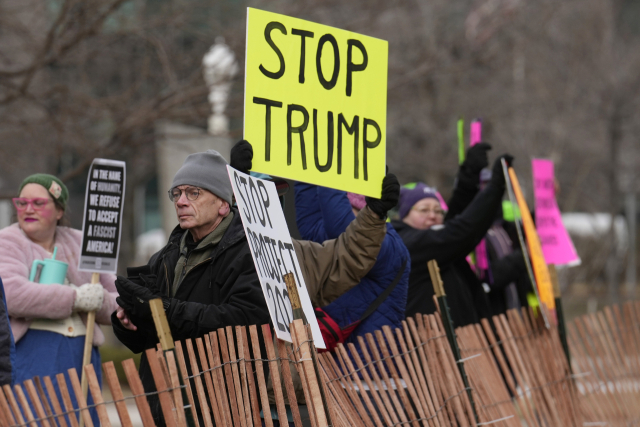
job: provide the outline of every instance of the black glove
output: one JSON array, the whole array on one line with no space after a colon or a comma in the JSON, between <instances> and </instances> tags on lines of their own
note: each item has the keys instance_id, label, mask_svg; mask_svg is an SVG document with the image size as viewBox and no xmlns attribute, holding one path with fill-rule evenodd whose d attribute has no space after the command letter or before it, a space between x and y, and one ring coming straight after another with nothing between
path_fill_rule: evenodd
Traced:
<instances>
[{"instance_id":1,"label":"black glove","mask_svg":"<svg viewBox=\"0 0 640 427\"><path fill-rule=\"evenodd\" d=\"M245 140L241 140L234 145L231 150L230 157L230 166L248 175L251 168L252 170L252 166L253 150L251 144Z\"/></svg>"},{"instance_id":2,"label":"black glove","mask_svg":"<svg viewBox=\"0 0 640 427\"><path fill-rule=\"evenodd\" d=\"M493 166L492 171L492 175L490 183L495 186L499 188L505 188L505 179L501 160L504 159L507 165L507 167L511 167L515 158L509 154L503 154L496 159Z\"/></svg>"},{"instance_id":3,"label":"black glove","mask_svg":"<svg viewBox=\"0 0 640 427\"><path fill-rule=\"evenodd\" d=\"M385 219L388 211L397 205L400 193L400 185L396 176L391 173L387 173L382 182L382 194L380 199L369 197L365 197L365 200L368 207L382 219Z\"/></svg>"},{"instance_id":4,"label":"black glove","mask_svg":"<svg viewBox=\"0 0 640 427\"><path fill-rule=\"evenodd\" d=\"M480 174L483 169L488 166L488 158L487 153L491 148L490 144L485 142L481 142L468 149L465 161L461 164L456 179L455 188L460 188L475 192L478 190L480 182Z\"/></svg>"},{"instance_id":5,"label":"black glove","mask_svg":"<svg viewBox=\"0 0 640 427\"><path fill-rule=\"evenodd\" d=\"M460 169L466 173L471 174L476 177L479 177L480 172L489 165L487 152L492 148L490 144L485 142L481 142L469 148L467 152L465 161L461 165Z\"/></svg>"},{"instance_id":6,"label":"black glove","mask_svg":"<svg viewBox=\"0 0 640 427\"><path fill-rule=\"evenodd\" d=\"M119 294L116 300L119 306L132 315L143 319L152 317L149 302L151 299L162 298L155 285L155 280L151 289L136 283L129 279L118 275L115 285ZM148 276L140 275L140 280L144 283L150 283L153 279ZM163 298L163 305L165 305L165 298Z\"/></svg>"},{"instance_id":7,"label":"black glove","mask_svg":"<svg viewBox=\"0 0 640 427\"><path fill-rule=\"evenodd\" d=\"M140 334L148 337L153 340L157 340L157 336L155 324L152 318L141 318L131 314L130 310L124 309L127 310L127 315L132 324L138 327L136 331L127 330L121 323L117 317L117 312L113 311L111 318L113 328L117 337L119 332L126 334L132 334L130 333ZM122 342L135 353L139 352L130 347L128 343ZM145 342L143 338L141 345L145 345Z\"/></svg>"}]
</instances>

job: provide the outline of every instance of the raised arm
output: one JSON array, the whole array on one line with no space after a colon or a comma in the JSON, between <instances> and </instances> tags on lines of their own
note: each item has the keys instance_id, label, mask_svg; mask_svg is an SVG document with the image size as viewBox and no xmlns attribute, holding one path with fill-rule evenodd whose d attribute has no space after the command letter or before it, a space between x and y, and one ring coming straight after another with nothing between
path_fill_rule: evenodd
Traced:
<instances>
[{"instance_id":1,"label":"raised arm","mask_svg":"<svg viewBox=\"0 0 640 427\"><path fill-rule=\"evenodd\" d=\"M475 248L493 222L496 212L500 206L505 187L504 177L501 166L501 159L505 158L509 164L513 157L506 155L497 159L494 164L492 179L485 189L478 193L469 206L459 215L440 227L434 227L420 231L416 230L405 238L406 245L411 248L414 263L435 259L440 264L445 264L457 258L464 257Z\"/></svg>"},{"instance_id":2,"label":"raised arm","mask_svg":"<svg viewBox=\"0 0 640 427\"><path fill-rule=\"evenodd\" d=\"M360 211L356 217L336 239L326 241L322 244L305 241L294 241L296 253L304 274L310 296L315 305L325 305L341 295L359 283L363 276L367 274L375 263L387 230L385 219L387 211L397 204L400 188L397 178L392 174L387 174L383 180L382 187L382 195L380 199L374 199L366 198L367 205Z\"/></svg>"},{"instance_id":3,"label":"raised arm","mask_svg":"<svg viewBox=\"0 0 640 427\"><path fill-rule=\"evenodd\" d=\"M483 142L472 146L467 152L465 161L461 164L456 177L453 193L448 203L448 210L444 220L446 222L455 217L464 211L478 193L479 191L480 174L483 168L488 167L488 162L487 153L491 148L490 144Z\"/></svg>"},{"instance_id":4,"label":"raised arm","mask_svg":"<svg viewBox=\"0 0 640 427\"><path fill-rule=\"evenodd\" d=\"M359 283L362 277L368 273L375 263L383 240L386 234L386 222L381 219L370 208L366 207L361 210L356 218L337 239L328 240L321 244L309 241L299 240L294 240L294 245L299 264L303 270L306 285L312 302L317 306L326 305Z\"/></svg>"}]
</instances>

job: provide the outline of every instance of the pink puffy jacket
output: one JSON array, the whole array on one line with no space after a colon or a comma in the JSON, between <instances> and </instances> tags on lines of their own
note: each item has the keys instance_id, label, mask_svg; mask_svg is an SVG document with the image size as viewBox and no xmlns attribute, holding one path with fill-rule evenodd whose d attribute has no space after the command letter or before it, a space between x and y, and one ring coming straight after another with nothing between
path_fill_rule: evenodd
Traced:
<instances>
[{"instance_id":1,"label":"pink puffy jacket","mask_svg":"<svg viewBox=\"0 0 640 427\"><path fill-rule=\"evenodd\" d=\"M0 276L4 284L6 299L11 326L15 341L18 342L25 334L34 318L64 319L71 315L76 293L72 287L61 285L42 285L28 280L33 261L37 259L42 260L50 257L46 250L29 239L19 227L17 222L10 226L0 230ZM78 262L81 251L82 232L70 228L58 226L56 231L55 244L58 248L56 259L69 263L67 278L73 285L80 286L91 281L91 273L78 271ZM117 293L114 282L116 278L113 274L100 274L100 281L104 288L104 296L102 308L96 312L96 324L111 325L110 316L117 306L116 301ZM93 345L101 345L104 341L104 336L100 328L96 326L93 341ZM83 320L86 325L86 313L80 313Z\"/></svg>"}]
</instances>

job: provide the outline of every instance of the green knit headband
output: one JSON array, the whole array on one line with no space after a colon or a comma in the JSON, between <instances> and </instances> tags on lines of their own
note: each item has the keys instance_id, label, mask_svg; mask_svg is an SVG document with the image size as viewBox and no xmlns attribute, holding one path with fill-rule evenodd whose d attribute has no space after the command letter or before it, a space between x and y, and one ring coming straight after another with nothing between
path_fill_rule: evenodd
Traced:
<instances>
[{"instance_id":1,"label":"green knit headband","mask_svg":"<svg viewBox=\"0 0 640 427\"><path fill-rule=\"evenodd\" d=\"M62 207L65 211L69 195L68 190L64 183L56 177L52 175L39 173L31 175L24 179L19 188L19 193L21 192L25 185L32 183L38 184L45 188Z\"/></svg>"}]
</instances>

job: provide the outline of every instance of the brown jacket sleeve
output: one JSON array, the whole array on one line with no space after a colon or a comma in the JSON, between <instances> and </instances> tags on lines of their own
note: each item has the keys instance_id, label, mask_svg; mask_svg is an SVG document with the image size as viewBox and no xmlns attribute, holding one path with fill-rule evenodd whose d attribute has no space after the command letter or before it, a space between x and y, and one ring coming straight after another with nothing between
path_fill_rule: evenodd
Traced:
<instances>
[{"instance_id":1,"label":"brown jacket sleeve","mask_svg":"<svg viewBox=\"0 0 640 427\"><path fill-rule=\"evenodd\" d=\"M367 274L375 263L387 230L385 220L380 219L368 206L359 212L356 218L337 239L328 240L320 244L311 241L301 240L293 240L294 247L310 298L314 306L325 306L358 284L363 276Z\"/></svg>"}]
</instances>

